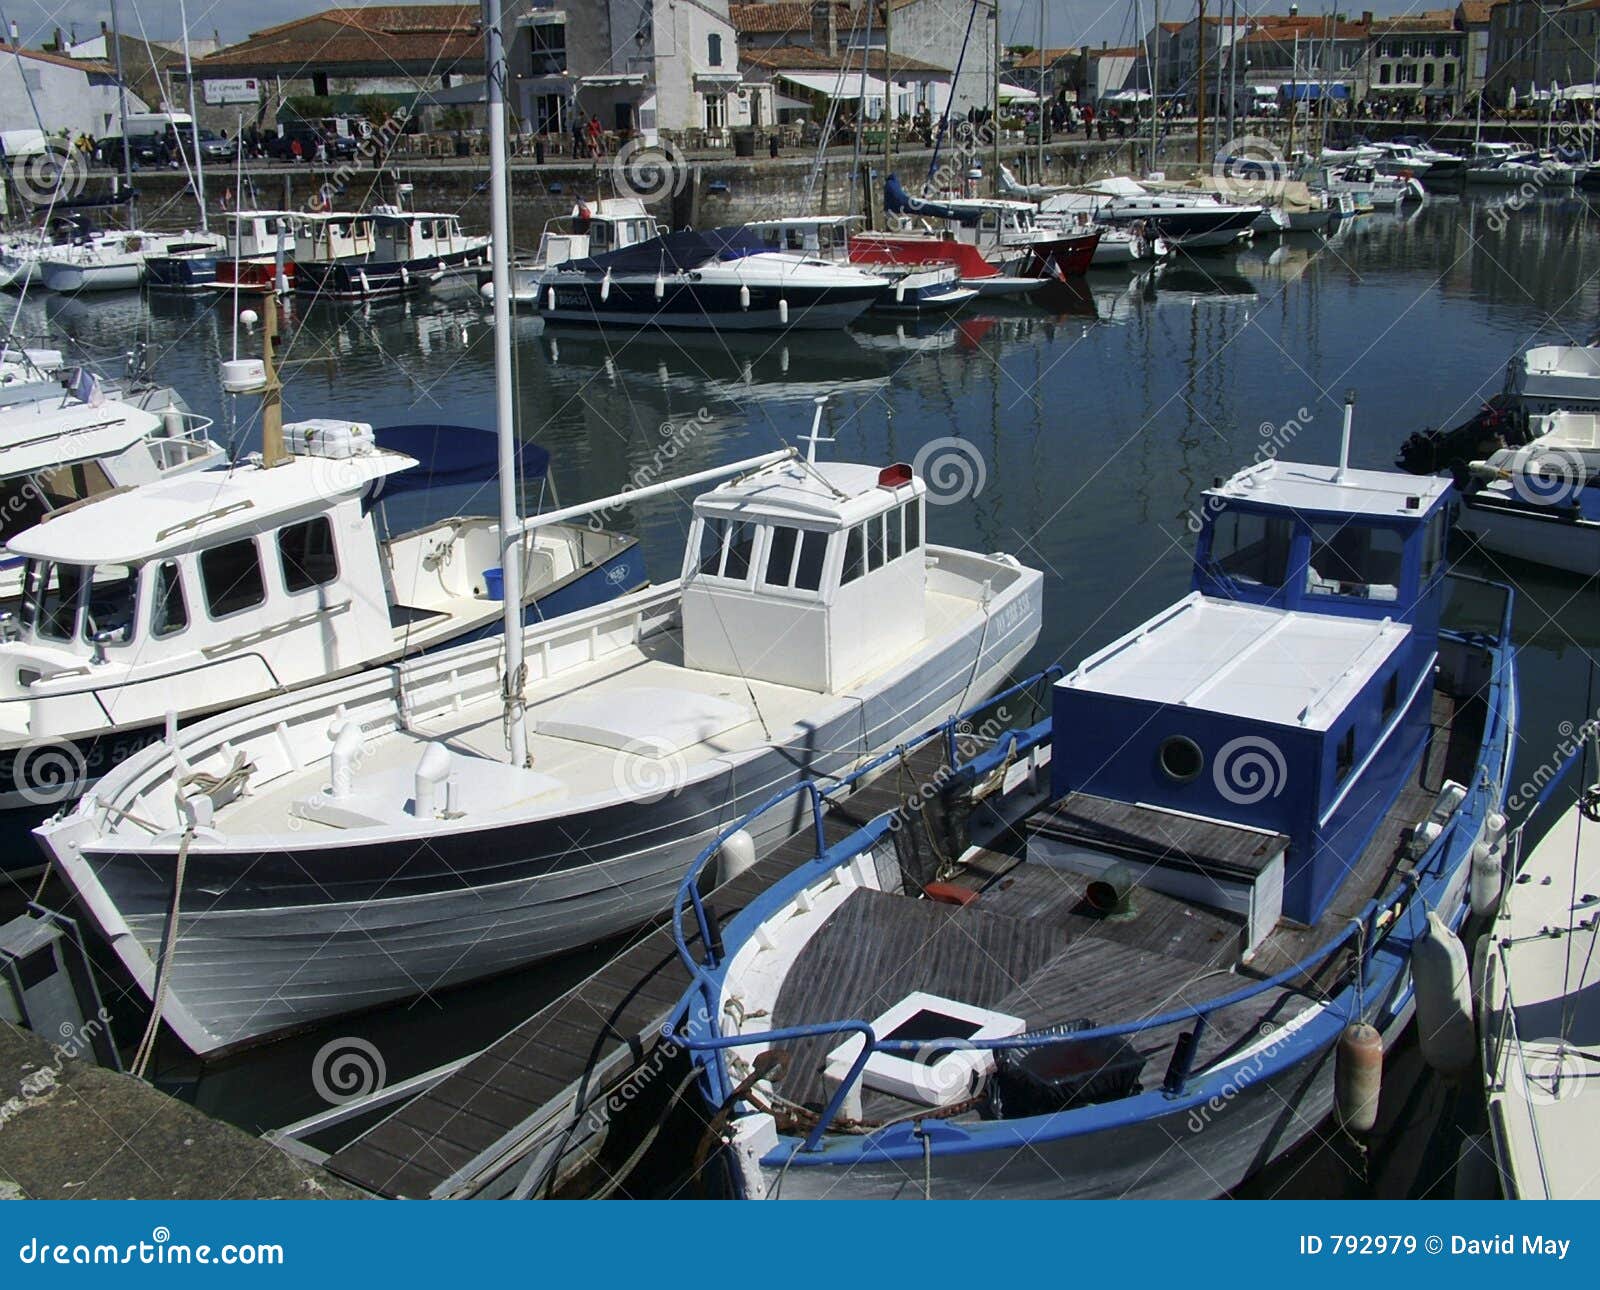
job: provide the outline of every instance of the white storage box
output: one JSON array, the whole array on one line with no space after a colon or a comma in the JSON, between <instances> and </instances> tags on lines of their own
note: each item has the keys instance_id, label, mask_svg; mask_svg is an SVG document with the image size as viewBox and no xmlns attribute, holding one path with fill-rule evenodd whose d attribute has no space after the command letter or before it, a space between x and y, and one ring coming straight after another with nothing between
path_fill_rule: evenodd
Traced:
<instances>
[{"instance_id":1,"label":"white storage box","mask_svg":"<svg viewBox=\"0 0 1600 1290\"><path fill-rule=\"evenodd\" d=\"M292 454L337 459L344 459L375 452L376 446L373 425L328 418L316 418L284 424L282 430L286 449Z\"/></svg>"}]
</instances>

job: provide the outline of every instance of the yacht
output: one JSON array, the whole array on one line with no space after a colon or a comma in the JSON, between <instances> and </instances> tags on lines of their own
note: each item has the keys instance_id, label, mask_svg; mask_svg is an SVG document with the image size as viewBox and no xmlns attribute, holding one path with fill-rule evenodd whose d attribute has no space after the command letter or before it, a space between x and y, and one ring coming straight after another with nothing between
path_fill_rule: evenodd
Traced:
<instances>
[{"instance_id":1,"label":"yacht","mask_svg":"<svg viewBox=\"0 0 1600 1290\"><path fill-rule=\"evenodd\" d=\"M916 265L873 263L873 273L886 279L885 289L870 307L878 312L915 314L949 312L977 297L977 289L962 285L956 265L939 263ZM803 256L827 263L851 265L851 242L857 234L858 216L802 216L751 221L743 226L769 250Z\"/></svg>"},{"instance_id":2,"label":"yacht","mask_svg":"<svg viewBox=\"0 0 1600 1290\"><path fill-rule=\"evenodd\" d=\"M723 331L843 328L882 296L890 281L855 265L772 251L748 229L733 227L668 234L629 247L559 264L546 270L540 279L539 311L546 321L606 326Z\"/></svg>"},{"instance_id":3,"label":"yacht","mask_svg":"<svg viewBox=\"0 0 1600 1290\"><path fill-rule=\"evenodd\" d=\"M91 293L135 289L145 281L148 260L154 257L167 257L219 249L226 241L220 234L197 232L163 233L135 230L108 235L100 234L70 245L54 247L40 259L37 272L47 290L63 294Z\"/></svg>"},{"instance_id":4,"label":"yacht","mask_svg":"<svg viewBox=\"0 0 1600 1290\"><path fill-rule=\"evenodd\" d=\"M1170 246L1187 251L1222 248L1234 244L1246 236L1263 211L1262 205L1226 201L1220 194L1157 192L1129 179L1110 179L1090 184L1071 192L1048 197L1041 202L1041 214L1090 210L1098 221L1117 227L1139 224L1158 233Z\"/></svg>"}]
</instances>

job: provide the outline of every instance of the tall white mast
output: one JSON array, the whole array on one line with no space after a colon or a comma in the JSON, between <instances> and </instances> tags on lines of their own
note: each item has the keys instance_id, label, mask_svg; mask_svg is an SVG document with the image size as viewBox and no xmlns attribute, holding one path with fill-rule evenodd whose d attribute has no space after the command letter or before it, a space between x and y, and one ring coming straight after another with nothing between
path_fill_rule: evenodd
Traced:
<instances>
[{"instance_id":1,"label":"tall white mast","mask_svg":"<svg viewBox=\"0 0 1600 1290\"><path fill-rule=\"evenodd\" d=\"M512 342L508 192L509 177L506 153L506 110L503 87L507 71L501 29L501 0L482 0L486 77L485 83L490 162L490 221L495 351L495 399L499 470L499 499L504 606L505 690L507 737L511 763L519 767L528 761L523 705L523 584L522 541L518 511L516 434L512 382Z\"/></svg>"},{"instance_id":2,"label":"tall white mast","mask_svg":"<svg viewBox=\"0 0 1600 1290\"><path fill-rule=\"evenodd\" d=\"M186 0L179 0L180 21L183 29L183 51L188 103L194 152L196 194L199 207L202 232L209 230L203 169L203 159L200 144L200 129L197 116L188 27L186 13Z\"/></svg>"}]
</instances>

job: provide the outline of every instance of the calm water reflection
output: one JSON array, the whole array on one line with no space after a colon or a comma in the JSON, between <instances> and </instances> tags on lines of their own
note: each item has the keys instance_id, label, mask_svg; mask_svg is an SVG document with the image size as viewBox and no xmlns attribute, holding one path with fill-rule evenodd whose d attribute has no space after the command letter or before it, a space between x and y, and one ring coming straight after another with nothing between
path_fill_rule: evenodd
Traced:
<instances>
[{"instance_id":1,"label":"calm water reflection","mask_svg":"<svg viewBox=\"0 0 1600 1290\"><path fill-rule=\"evenodd\" d=\"M928 441L959 434L981 457L982 489L968 502L935 511L930 530L939 542L1018 553L1052 574L1036 665L1079 659L1182 593L1188 580L1189 510L1214 476L1229 474L1293 421L1288 455L1330 461L1337 452L1344 391L1357 390L1355 463L1383 467L1411 429L1459 420L1500 387L1507 359L1532 343L1587 340L1595 320L1600 251L1595 214L1580 197L1541 203L1499 222L1477 202L1437 197L1407 217L1370 216L1328 240L1296 237L1137 274L1098 274L1041 302L984 306L936 326L871 321L847 333L786 338L591 334L515 320L521 431L552 449L563 500L612 491L665 458L680 473L792 442L808 426L817 394L829 395L823 422L841 458L910 461ZM284 321L285 417L491 424L492 332L480 300L466 288L409 302L363 308L290 304ZM310 1056L330 1034L363 1033L383 1050L391 1081L432 1066L487 1040L595 962L592 955L298 1037L204 1074L194 1094L203 1106L258 1128L321 1109L309 1081ZM217 391L217 362L233 350L228 308L187 299L26 302L21 327L64 334L105 357L147 341L162 377L248 442L253 400L230 409ZM1523 569L1487 570L1519 584L1523 714L1519 759L1524 772L1549 759L1565 723L1582 721L1592 653L1600 641L1595 589ZM644 535L653 577L674 576L687 514L683 503L661 498L621 518ZM178 1081L194 1073L169 1056L165 1073Z\"/></svg>"}]
</instances>

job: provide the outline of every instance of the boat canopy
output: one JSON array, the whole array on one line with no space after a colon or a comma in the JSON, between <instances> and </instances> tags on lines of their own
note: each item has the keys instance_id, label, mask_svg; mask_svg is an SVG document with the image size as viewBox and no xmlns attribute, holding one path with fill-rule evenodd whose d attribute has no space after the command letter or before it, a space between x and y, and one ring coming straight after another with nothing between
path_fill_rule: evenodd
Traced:
<instances>
[{"instance_id":1,"label":"boat canopy","mask_svg":"<svg viewBox=\"0 0 1600 1290\"><path fill-rule=\"evenodd\" d=\"M478 427L438 424L421 424L378 428L374 433L378 449L416 459L417 465L391 477L385 483L382 495L385 501L401 493L425 491L435 487L483 483L495 480L498 468L498 444L496 432ZM518 477L524 480L543 479L549 471L550 451L534 443L520 443L516 455Z\"/></svg>"},{"instance_id":2,"label":"boat canopy","mask_svg":"<svg viewBox=\"0 0 1600 1290\"><path fill-rule=\"evenodd\" d=\"M665 234L637 244L583 259L574 259L566 267L578 272L599 272L634 273L656 271L689 271L714 260L731 260L770 251L744 226L725 226L702 231L688 230Z\"/></svg>"},{"instance_id":3,"label":"boat canopy","mask_svg":"<svg viewBox=\"0 0 1600 1290\"><path fill-rule=\"evenodd\" d=\"M885 179L884 192L884 207L886 212L893 214L906 213L941 219L964 220L975 218L975 214L962 212L952 205L912 197L905 191L896 174L891 174Z\"/></svg>"}]
</instances>

